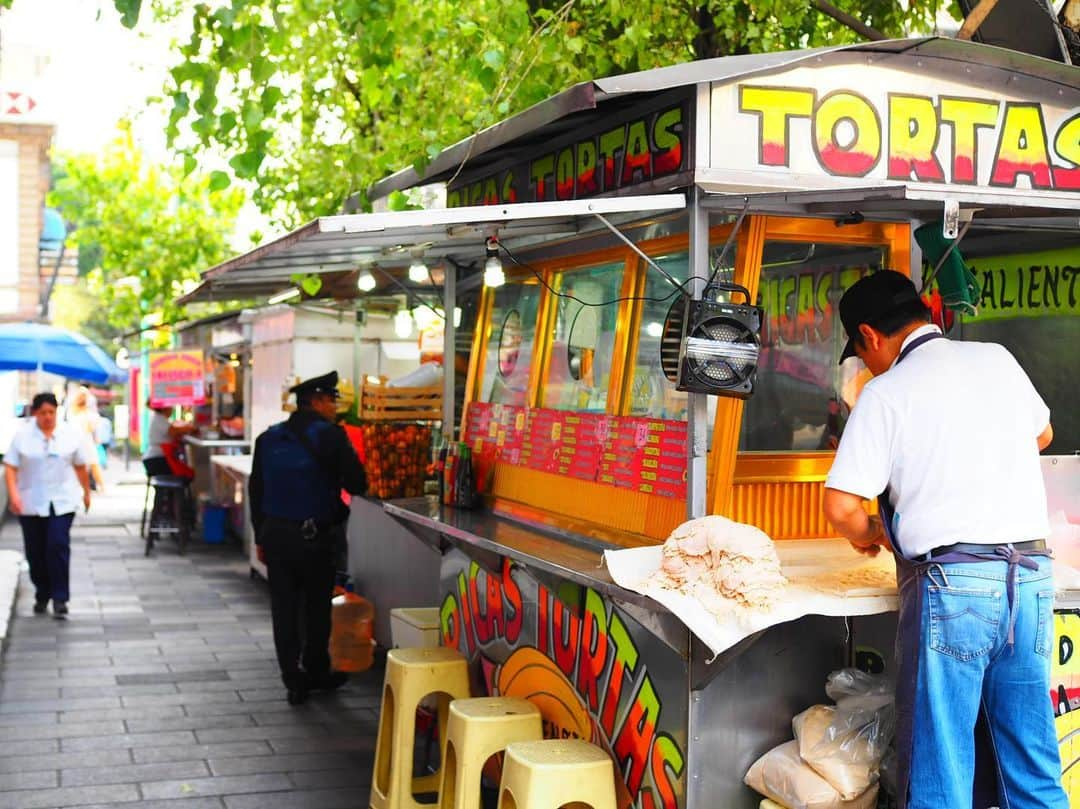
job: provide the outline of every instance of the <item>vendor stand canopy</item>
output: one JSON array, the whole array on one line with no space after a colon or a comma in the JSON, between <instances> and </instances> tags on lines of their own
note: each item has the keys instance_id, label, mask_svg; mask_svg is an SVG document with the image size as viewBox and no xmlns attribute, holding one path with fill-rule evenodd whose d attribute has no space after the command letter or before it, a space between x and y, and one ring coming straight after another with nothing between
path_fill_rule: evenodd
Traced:
<instances>
[{"instance_id":1,"label":"vendor stand canopy","mask_svg":"<svg viewBox=\"0 0 1080 809\"><path fill-rule=\"evenodd\" d=\"M1014 51L952 39L933 37L794 51L722 57L581 83L442 151L421 174L409 167L374 185L369 194L375 199L425 183L449 181L448 209L324 217L203 273L202 283L183 302L250 298L289 291L296 273L314 273L324 277L323 295L354 298L358 274L373 267L380 288L405 285L397 280L418 252L433 263L442 258L480 270L488 235L516 248L577 235L601 224L588 214L617 215L624 222L678 207L660 194L697 187L701 209L827 217L866 216L881 220L941 219L950 208L982 227L1032 226L1076 230L1080 197L1080 68Z\"/></svg>"}]
</instances>

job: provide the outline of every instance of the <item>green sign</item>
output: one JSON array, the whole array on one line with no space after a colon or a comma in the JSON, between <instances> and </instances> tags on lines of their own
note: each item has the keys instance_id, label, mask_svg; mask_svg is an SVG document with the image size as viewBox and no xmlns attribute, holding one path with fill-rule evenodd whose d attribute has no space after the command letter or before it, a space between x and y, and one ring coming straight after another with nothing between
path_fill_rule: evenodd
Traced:
<instances>
[{"instance_id":1,"label":"green sign","mask_svg":"<svg viewBox=\"0 0 1080 809\"><path fill-rule=\"evenodd\" d=\"M1010 318L1029 318L1080 314L1080 249L1069 248L1036 253L973 259L970 264L982 287L978 316L966 319L977 322Z\"/></svg>"}]
</instances>

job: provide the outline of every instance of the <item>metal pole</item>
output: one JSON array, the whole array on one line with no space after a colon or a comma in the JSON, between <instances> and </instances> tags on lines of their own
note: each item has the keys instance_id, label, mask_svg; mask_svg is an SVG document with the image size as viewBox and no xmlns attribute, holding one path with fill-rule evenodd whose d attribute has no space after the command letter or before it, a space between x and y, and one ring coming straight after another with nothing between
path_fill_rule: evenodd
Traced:
<instances>
[{"instance_id":1,"label":"metal pole","mask_svg":"<svg viewBox=\"0 0 1080 809\"><path fill-rule=\"evenodd\" d=\"M443 298L444 324L443 369L443 421L442 432L447 441L453 440L455 427L455 371L456 349L456 327L454 321L454 314L456 303L456 268L449 262L444 265Z\"/></svg>"},{"instance_id":2,"label":"metal pole","mask_svg":"<svg viewBox=\"0 0 1080 809\"><path fill-rule=\"evenodd\" d=\"M706 511L708 422L707 395L690 393L688 397L688 444L687 519L693 519L704 516ZM689 290L694 301L700 299L710 273L709 260L709 212L701 205L702 191L695 185L690 189L689 212L689 276L692 280Z\"/></svg>"}]
</instances>

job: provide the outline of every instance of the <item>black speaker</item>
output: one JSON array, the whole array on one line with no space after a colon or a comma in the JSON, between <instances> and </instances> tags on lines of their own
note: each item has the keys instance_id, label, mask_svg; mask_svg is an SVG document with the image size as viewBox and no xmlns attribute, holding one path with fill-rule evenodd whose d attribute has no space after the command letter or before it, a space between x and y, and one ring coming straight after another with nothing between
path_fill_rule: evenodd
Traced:
<instances>
[{"instance_id":1,"label":"black speaker","mask_svg":"<svg viewBox=\"0 0 1080 809\"><path fill-rule=\"evenodd\" d=\"M680 391L741 398L752 396L760 348L760 331L764 310L751 304L748 290L738 285L722 283L709 286L702 300L693 301L684 297L675 302L668 313L661 339L661 366L666 376ZM742 304L716 300L718 292L739 292L745 300Z\"/></svg>"}]
</instances>

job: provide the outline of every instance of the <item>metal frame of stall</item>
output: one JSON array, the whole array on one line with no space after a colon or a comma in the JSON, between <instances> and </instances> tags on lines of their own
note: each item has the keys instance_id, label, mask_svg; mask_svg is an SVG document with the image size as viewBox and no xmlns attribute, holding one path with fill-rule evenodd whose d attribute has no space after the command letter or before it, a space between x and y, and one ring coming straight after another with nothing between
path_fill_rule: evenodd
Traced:
<instances>
[{"instance_id":1,"label":"metal frame of stall","mask_svg":"<svg viewBox=\"0 0 1080 809\"><path fill-rule=\"evenodd\" d=\"M1017 53L952 40L926 39L777 54L732 57L585 83L448 149L421 176L408 169L375 186L375 196L450 176L467 160L467 169L450 189L451 209L432 211L328 217L204 274L202 297L220 290L283 289L291 273L372 259L393 262L388 246L429 243L430 256L472 250L478 259L489 234L535 249L545 241L584 236L581 220L591 220L599 233L657 211L687 208L690 272L699 295L709 268L710 215L725 214L736 232L763 215L894 222L956 217L990 228L1075 226L1080 192L1080 70ZM849 619L808 616L754 635L714 658L669 611L614 584L600 566L602 547L558 525L533 523L522 515L456 511L422 500L387 503L384 509L442 555L441 611L444 641L462 648L476 664L476 688L541 698L549 733L581 735L605 746L620 765L623 802L639 807L714 806L749 809L758 802L740 781L753 758L790 735L790 716L821 698L824 673L868 650L887 658L890 617ZM680 148L663 173L614 171L616 182L582 181L574 160L604 175L603 142L573 139L601 109L633 110L636 104L652 112L642 167ZM686 517L707 511L705 396L691 396L688 416ZM684 101L682 129L655 127L673 93ZM459 278L448 272L443 287L443 311L453 312ZM444 375L446 419L453 420L453 366L448 362ZM687 196L618 196L688 188ZM543 158L520 172L520 155L531 150ZM1076 608L1080 594L1059 596L1059 607ZM571 198L524 203L528 193ZM446 318L446 346L454 346L453 318ZM572 199L579 192L609 195L591 200ZM560 174L563 154L569 150L569 173ZM633 132L624 128L623 159Z\"/></svg>"}]
</instances>

